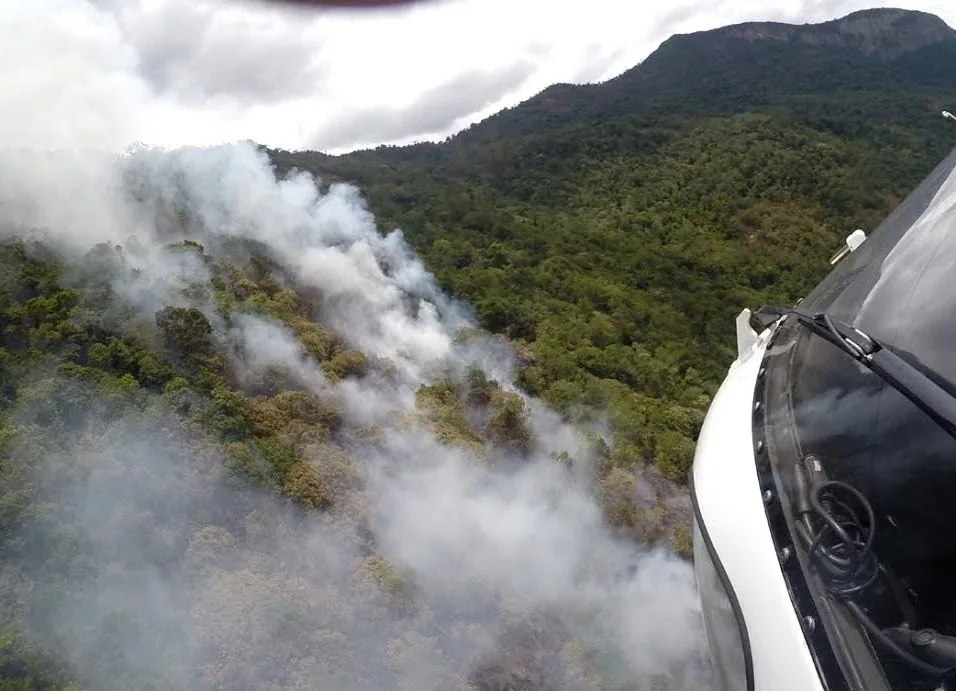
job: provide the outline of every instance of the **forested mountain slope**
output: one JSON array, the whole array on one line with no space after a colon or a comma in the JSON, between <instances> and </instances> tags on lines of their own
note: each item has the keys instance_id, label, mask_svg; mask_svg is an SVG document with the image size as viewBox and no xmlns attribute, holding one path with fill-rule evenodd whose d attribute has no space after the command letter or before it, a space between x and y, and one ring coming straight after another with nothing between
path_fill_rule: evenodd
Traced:
<instances>
[{"instance_id":1,"label":"forested mountain slope","mask_svg":"<svg viewBox=\"0 0 956 691\"><path fill-rule=\"evenodd\" d=\"M689 553L689 504L652 468L614 464L603 424L572 426L514 385L516 358L507 343L476 328L462 305L443 293L399 234L382 234L354 188L339 186L320 195L307 175L276 181L265 156L250 145L138 152L117 159L11 154L0 170L0 690L143 691L386 689L444 690L698 688L708 680L690 566L674 552Z\"/></svg>"},{"instance_id":2,"label":"forested mountain slope","mask_svg":"<svg viewBox=\"0 0 956 691\"><path fill-rule=\"evenodd\" d=\"M335 157L313 152L270 151L278 170L305 169L329 180L346 179L359 184L383 226L399 226L448 291L473 305L483 326L514 338L527 358L518 382L562 410L608 409L620 464L654 459L670 476L682 480L692 456L694 436L674 420L686 420L693 429L734 354L733 316L743 307L773 301L789 305L826 273L827 259L853 228L871 229L956 142L956 123L940 118L941 109L956 107L956 33L935 15L890 9L858 12L830 23L800 26L754 23L670 38L641 64L607 83L580 86L558 85L441 143L382 148Z\"/></svg>"}]
</instances>

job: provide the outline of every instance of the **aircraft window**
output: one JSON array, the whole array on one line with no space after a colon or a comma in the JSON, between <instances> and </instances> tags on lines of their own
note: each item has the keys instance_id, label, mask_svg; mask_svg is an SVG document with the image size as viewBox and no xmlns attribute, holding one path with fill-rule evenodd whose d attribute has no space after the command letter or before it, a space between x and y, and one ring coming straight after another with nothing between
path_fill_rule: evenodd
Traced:
<instances>
[{"instance_id":1,"label":"aircraft window","mask_svg":"<svg viewBox=\"0 0 956 691\"><path fill-rule=\"evenodd\" d=\"M840 263L801 303L801 310L810 313L826 312L830 317L853 325L879 341L952 392L956 392L956 360L952 356L952 344L956 335L951 286L956 243L956 153L956 147L869 236L859 248Z\"/></svg>"},{"instance_id":2,"label":"aircraft window","mask_svg":"<svg viewBox=\"0 0 956 691\"><path fill-rule=\"evenodd\" d=\"M807 582L835 601L864 631L893 689L943 676L945 670L956 665L956 657L938 652L956 640L946 638L956 635L956 591L951 587L956 563L956 440L914 403L839 348L789 318L775 338L767 364L772 378L781 376L780 394L767 400L769 432L785 427L791 431L796 453L770 455L777 476L785 479L791 499L788 507L813 575ZM921 646L911 640L913 632L925 628L935 630L944 646Z\"/></svg>"},{"instance_id":3,"label":"aircraft window","mask_svg":"<svg viewBox=\"0 0 956 691\"><path fill-rule=\"evenodd\" d=\"M877 228L867 232L868 238L858 249L847 257L807 295L803 307L810 312L825 311L835 318L851 322L859 315L861 306L868 301L869 294L884 273L884 262L900 241L912 232L926 235L926 227L912 230L913 225L929 207L942 187L944 187L956 168L956 147L938 165ZM895 340L876 330L883 323L893 323L893 319L858 324L877 338L896 346ZM887 302L882 309L884 316L893 316L892 310L902 309L897 298L886 294ZM950 260L951 255L941 255L939 262ZM922 320L921 315L915 315L918 322Z\"/></svg>"},{"instance_id":4,"label":"aircraft window","mask_svg":"<svg viewBox=\"0 0 956 691\"><path fill-rule=\"evenodd\" d=\"M696 520L693 522L693 542L694 562L698 587L700 591L704 622L710 643L712 664L723 691L742 691L752 687L747 678L746 654L738 620L729 595L724 586L717 567L713 560Z\"/></svg>"}]
</instances>

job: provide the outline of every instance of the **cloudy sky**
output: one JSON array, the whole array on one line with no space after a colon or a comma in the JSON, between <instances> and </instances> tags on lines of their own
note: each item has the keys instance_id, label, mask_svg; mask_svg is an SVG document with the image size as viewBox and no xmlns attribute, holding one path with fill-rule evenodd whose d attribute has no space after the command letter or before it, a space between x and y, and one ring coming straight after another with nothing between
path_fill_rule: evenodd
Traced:
<instances>
[{"instance_id":1,"label":"cloudy sky","mask_svg":"<svg viewBox=\"0 0 956 691\"><path fill-rule=\"evenodd\" d=\"M371 145L441 138L500 109L522 101L552 83L598 81L614 76L643 59L670 35L752 20L821 21L878 4L871 0L521 0L439 0L402 9L382 11L309 10L257 0L14 0L0 5L0 145L117 147L136 141L165 146L247 139L289 149L314 148L334 153ZM956 27L956 5L949 0L893 0L890 5L934 12Z\"/></svg>"}]
</instances>

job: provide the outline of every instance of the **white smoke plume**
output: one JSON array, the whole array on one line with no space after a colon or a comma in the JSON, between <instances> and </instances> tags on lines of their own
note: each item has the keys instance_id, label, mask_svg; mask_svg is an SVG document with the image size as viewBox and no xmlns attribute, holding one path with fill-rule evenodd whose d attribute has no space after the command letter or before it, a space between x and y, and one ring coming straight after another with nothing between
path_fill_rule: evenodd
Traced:
<instances>
[{"instance_id":1,"label":"white smoke plume","mask_svg":"<svg viewBox=\"0 0 956 691\"><path fill-rule=\"evenodd\" d=\"M231 335L241 351L233 354L239 365L241 374L252 374L271 367L278 368L292 376L294 381L308 390L318 393L328 392L329 385L319 365L309 356L296 336L285 326L255 314L237 314L233 320L234 324Z\"/></svg>"},{"instance_id":2,"label":"white smoke plume","mask_svg":"<svg viewBox=\"0 0 956 691\"><path fill-rule=\"evenodd\" d=\"M307 173L277 183L263 155L250 146L239 145L204 149L190 148L167 152L146 149L129 158L130 176L155 196L151 202L190 210L208 233L242 237L266 244L283 264L291 268L301 282L318 288L324 296L323 321L347 336L354 347L399 364L411 380L420 380L429 365L450 355L455 329L468 325L457 306L442 295L420 261L408 249L397 230L382 237L354 187L338 185L322 196Z\"/></svg>"},{"instance_id":3,"label":"white smoke plume","mask_svg":"<svg viewBox=\"0 0 956 691\"><path fill-rule=\"evenodd\" d=\"M241 380L278 367L296 387L340 401L343 432L309 445L306 460L338 503L331 511L301 510L275 493L232 482L226 459L196 436L171 409L209 404L128 388L107 399L41 370L24 383L10 417L17 426L13 452L37 461L30 469L39 507L17 539L16 568L0 559L0 603L14 601L32 636L65 661L83 682L100 689L498 689L504 678L521 678L527 689L649 688L663 680L701 688L708 679L691 568L672 554L621 540L605 526L592 484L588 438L535 401L527 401L533 443L526 454L493 458L440 442L428 427L411 423L418 385L479 366L505 390L513 390L514 357L500 339L464 336L474 329L466 308L444 294L397 230L383 235L354 187L338 185L323 193L307 174L276 181L266 157L250 144L165 151L140 147L115 156L86 151L114 149L150 99L112 26L91 5L64 1L53 28L29 9L0 8L0 27L33 27L18 36L40 80L18 96L5 89L5 122L0 127L0 237L36 235L60 252L78 286L93 276L109 287L125 310L114 318L116 329L152 328L154 313L167 305L202 309ZM254 242L288 273L287 282L322 295L315 318L374 363L366 374L330 378L292 330L265 314L221 313L209 287L212 271L201 253L169 246L189 238L214 256ZM52 95L73 74L64 66L74 50L96 108L77 120L34 117L49 103L59 115L84 103L73 89ZM83 42L56 43L55 36L71 36L70 15L96 30ZM99 244L107 259L93 266L86 252ZM378 433L365 441L358 433L372 424ZM575 460L568 465L553 459L562 450ZM120 404L140 411L116 418ZM45 36L45 43L30 46L29 35Z\"/></svg>"}]
</instances>

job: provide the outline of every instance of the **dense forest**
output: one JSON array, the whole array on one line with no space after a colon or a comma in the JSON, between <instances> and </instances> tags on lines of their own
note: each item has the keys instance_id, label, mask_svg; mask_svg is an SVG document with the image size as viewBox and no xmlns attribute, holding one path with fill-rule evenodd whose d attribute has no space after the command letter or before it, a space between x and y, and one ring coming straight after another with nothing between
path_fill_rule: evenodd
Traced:
<instances>
[{"instance_id":1,"label":"dense forest","mask_svg":"<svg viewBox=\"0 0 956 691\"><path fill-rule=\"evenodd\" d=\"M517 355L506 341L476 327L464 306L444 294L398 233L382 234L354 189L340 185L320 195L308 175L275 181L266 156L246 145L169 152L144 150L107 166L116 188L95 179L90 197L64 198L66 225L46 228L32 222L36 206L7 221L0 249L0 421L0 554L0 689L440 689L444 690L694 688L707 681L691 571L673 552L689 553L687 503L655 469L615 465L601 419L573 426L515 385ZM118 230L114 237L97 224L106 216Z\"/></svg>"},{"instance_id":2,"label":"dense forest","mask_svg":"<svg viewBox=\"0 0 956 691\"><path fill-rule=\"evenodd\" d=\"M750 25L670 38L638 67L599 85L558 85L439 144L379 148L334 158L315 152L269 151L279 171L306 169L327 180L348 180L359 185L383 227L399 227L449 292L472 305L482 326L510 337L524 358L518 380L522 387L570 416L604 410L614 438L612 458L623 467L650 461L676 482L685 479L703 412L735 353L733 317L744 307L793 303L827 273L828 259L855 227L870 231L956 143L956 127L939 113L956 105L956 75L942 67L956 60L956 34L936 17L918 12L872 10L804 29L809 40L754 40L749 36L787 25ZM822 39L860 30L854 22L876 24L873 46L889 45L885 55Z\"/></svg>"},{"instance_id":3,"label":"dense forest","mask_svg":"<svg viewBox=\"0 0 956 691\"><path fill-rule=\"evenodd\" d=\"M234 145L204 150L138 151L117 161L85 161L63 195L30 183L0 192L0 681L0 691L373 689L669 691L710 688L689 555L689 502L682 489L708 402L735 354L733 317L744 306L793 302L826 273L827 259L854 227L871 230L956 141L956 127L938 116L956 94L956 78L939 68L956 48L949 36L883 55L825 42L755 40L724 30L670 39L640 66L602 85L557 86L440 144L388 147L337 157ZM923 22L940 32L934 18L905 12L886 16L886 32Z\"/></svg>"}]
</instances>

